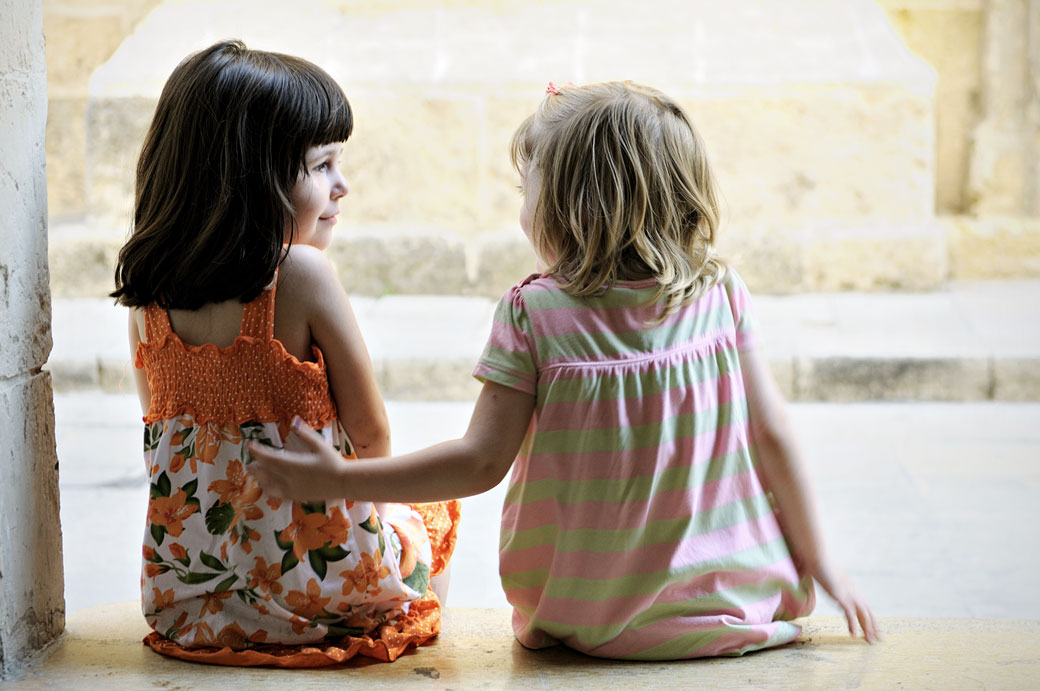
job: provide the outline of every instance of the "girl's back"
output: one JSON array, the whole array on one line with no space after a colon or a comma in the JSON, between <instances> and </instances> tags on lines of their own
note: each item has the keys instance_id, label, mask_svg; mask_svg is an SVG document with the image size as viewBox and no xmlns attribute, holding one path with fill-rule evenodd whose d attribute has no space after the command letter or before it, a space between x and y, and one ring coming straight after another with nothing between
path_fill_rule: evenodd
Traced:
<instances>
[{"instance_id":1,"label":"girl's back","mask_svg":"<svg viewBox=\"0 0 1040 691\"><path fill-rule=\"evenodd\" d=\"M752 343L746 289L732 270L725 280L657 324L662 307L652 301L658 287L654 280L621 282L598 297L571 296L550 277L531 277L500 303L490 343L476 371L479 377L537 395L534 419L516 460L503 513L500 571L508 599L515 608L514 627L522 644L539 648L559 641L590 654L615 658L667 659L744 652L795 638L799 629L785 621L808 613L814 604L810 579L799 578L770 504L754 468L738 351Z\"/></svg>"},{"instance_id":2,"label":"girl's back","mask_svg":"<svg viewBox=\"0 0 1040 691\"><path fill-rule=\"evenodd\" d=\"M354 454L330 395L322 352L314 347L308 361L288 351L275 335L277 305L305 305L296 281L300 262L286 261L276 282L241 309L240 327L233 341L220 347L235 311L216 304L185 320L197 344L186 343L172 328L168 313L154 304L136 312L145 333L136 353L137 365L145 370L151 399L145 419L145 458L151 485L144 549L143 605L147 621L164 638L153 643L167 649L217 645L239 650L260 643L300 645L366 634L387 620L408 611L407 602L425 596L431 558L422 525L402 506L381 518L369 502L294 503L267 498L244 468L249 461L246 441L281 447L297 414L348 457ZM302 335L290 309L285 332L291 342ZM307 257L314 248L292 249L296 257ZM423 641L423 635L403 636L402 643ZM416 619L410 623L416 632L430 624Z\"/></svg>"}]
</instances>

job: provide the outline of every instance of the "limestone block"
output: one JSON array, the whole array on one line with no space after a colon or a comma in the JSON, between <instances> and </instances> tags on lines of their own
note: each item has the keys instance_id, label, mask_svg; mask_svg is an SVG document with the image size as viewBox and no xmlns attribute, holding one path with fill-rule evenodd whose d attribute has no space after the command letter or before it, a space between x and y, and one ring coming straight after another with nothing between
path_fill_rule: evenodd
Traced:
<instances>
[{"instance_id":1,"label":"limestone block","mask_svg":"<svg viewBox=\"0 0 1040 691\"><path fill-rule=\"evenodd\" d=\"M911 400L949 400L956 401L989 399L991 390L990 365L986 357L936 357L898 358L838 357L799 357L796 366L796 400L808 401Z\"/></svg>"},{"instance_id":2,"label":"limestone block","mask_svg":"<svg viewBox=\"0 0 1040 691\"><path fill-rule=\"evenodd\" d=\"M933 223L923 222L913 225L891 225L879 222L875 225L854 227L817 227L807 231L806 264L806 280L802 288L809 291L874 290L881 288L893 288L905 290L930 290L941 286L947 275L947 260L944 234L941 227Z\"/></svg>"},{"instance_id":3,"label":"limestone block","mask_svg":"<svg viewBox=\"0 0 1040 691\"><path fill-rule=\"evenodd\" d=\"M0 466L3 470L3 480L0 484L0 591L0 631L2 659L0 669L4 676L15 673L62 631L64 624L64 606L58 488L58 466L55 447L53 406L49 373L43 372L28 377L0 381Z\"/></svg>"},{"instance_id":4,"label":"limestone block","mask_svg":"<svg viewBox=\"0 0 1040 691\"><path fill-rule=\"evenodd\" d=\"M85 96L68 98L57 97L52 94L48 103L46 136L48 215L52 223L63 218L83 217L86 212L86 132L85 119L87 100Z\"/></svg>"},{"instance_id":5,"label":"limestone block","mask_svg":"<svg viewBox=\"0 0 1040 691\"><path fill-rule=\"evenodd\" d=\"M995 357L994 362L994 385L993 396L994 400L1011 401L1040 401L1040 359L1024 357L1020 358L1006 357Z\"/></svg>"},{"instance_id":6,"label":"limestone block","mask_svg":"<svg viewBox=\"0 0 1040 691\"><path fill-rule=\"evenodd\" d=\"M112 233L102 233L72 226L57 226L52 234L48 252L51 272L51 293L56 297L106 297L114 288L114 272L119 250L123 243L123 238Z\"/></svg>"},{"instance_id":7,"label":"limestone block","mask_svg":"<svg viewBox=\"0 0 1040 691\"><path fill-rule=\"evenodd\" d=\"M968 163L972 145L972 129L980 117L979 96L982 87L981 40L983 35L984 11L982 0L927 0L923 2L912 0L880 0L882 5L896 29L912 51L930 64L937 72L935 111L936 123L936 209L938 213L959 213L966 210L967 202Z\"/></svg>"},{"instance_id":8,"label":"limestone block","mask_svg":"<svg viewBox=\"0 0 1040 691\"><path fill-rule=\"evenodd\" d=\"M481 104L479 99L464 96L417 97L407 93L389 96L357 88L349 93L355 117L354 133L345 150L344 169L352 187L346 206L348 217L362 224L391 221L402 224L439 226L460 229L476 226L479 211L481 178L478 163L478 141L473 135L481 129Z\"/></svg>"},{"instance_id":9,"label":"limestone block","mask_svg":"<svg viewBox=\"0 0 1040 691\"><path fill-rule=\"evenodd\" d=\"M150 98L102 99L92 98L88 103L86 115L87 144L86 151L88 216L93 227L111 234L115 237L124 237L131 225L133 202L134 179L138 155L155 109L155 100Z\"/></svg>"},{"instance_id":10,"label":"limestone block","mask_svg":"<svg viewBox=\"0 0 1040 691\"><path fill-rule=\"evenodd\" d=\"M957 279L988 279L1033 277L1040 276L1040 219L1025 217L992 217L976 218L964 216L941 218L941 223L946 235L951 277Z\"/></svg>"},{"instance_id":11,"label":"limestone block","mask_svg":"<svg viewBox=\"0 0 1040 691\"><path fill-rule=\"evenodd\" d=\"M753 294L787 294L803 290L806 280L804 230L765 223L761 225L724 223L720 229L716 243L720 256L728 263L737 269Z\"/></svg>"},{"instance_id":12,"label":"limestone block","mask_svg":"<svg viewBox=\"0 0 1040 691\"><path fill-rule=\"evenodd\" d=\"M47 62L48 84L52 93L72 94L85 97L87 83L93 70L109 58L125 35L127 28L121 15L111 8L107 13L103 3L93 2L92 12L77 12L63 3L63 7L56 7L54 3L48 3L44 13L44 30L47 41Z\"/></svg>"},{"instance_id":13,"label":"limestone block","mask_svg":"<svg viewBox=\"0 0 1040 691\"><path fill-rule=\"evenodd\" d=\"M467 293L497 299L501 297L507 289L532 273L536 272L536 255L518 226L513 230L509 230L481 235L468 243L468 247L475 259L475 270Z\"/></svg>"},{"instance_id":14,"label":"limestone block","mask_svg":"<svg viewBox=\"0 0 1040 691\"><path fill-rule=\"evenodd\" d=\"M462 243L450 233L436 232L412 232L396 228L358 230L336 237L327 252L338 269L341 281L349 293L376 296L390 293L425 294L456 294L463 291L467 283L465 254Z\"/></svg>"}]
</instances>

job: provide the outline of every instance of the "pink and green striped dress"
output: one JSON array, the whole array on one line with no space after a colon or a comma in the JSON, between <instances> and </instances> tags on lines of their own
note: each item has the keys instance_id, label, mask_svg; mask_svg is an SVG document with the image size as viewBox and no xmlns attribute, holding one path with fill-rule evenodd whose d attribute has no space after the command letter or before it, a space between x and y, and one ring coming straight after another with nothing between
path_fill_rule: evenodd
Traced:
<instances>
[{"instance_id":1,"label":"pink and green striped dress","mask_svg":"<svg viewBox=\"0 0 1040 691\"><path fill-rule=\"evenodd\" d=\"M561 644L600 657L656 660L739 654L792 641L801 629L790 620L810 613L814 604L812 581L797 572L768 496L757 477L738 351L753 345L748 292L732 268L725 279L695 301L655 325L661 308L651 302L657 287L653 280L620 283L599 297L580 298L569 295L550 276L532 276L510 290L497 306L491 337L473 375L536 396L536 409L513 469L503 509L500 548L500 576L513 610L513 627L519 642L532 649Z\"/></svg>"}]
</instances>

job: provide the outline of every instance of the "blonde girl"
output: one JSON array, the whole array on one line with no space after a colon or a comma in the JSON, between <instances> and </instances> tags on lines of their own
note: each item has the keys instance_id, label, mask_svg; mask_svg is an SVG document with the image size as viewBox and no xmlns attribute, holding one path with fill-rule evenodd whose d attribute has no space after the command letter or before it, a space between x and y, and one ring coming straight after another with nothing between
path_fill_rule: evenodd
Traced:
<instances>
[{"instance_id":1,"label":"blonde girl","mask_svg":"<svg viewBox=\"0 0 1040 691\"><path fill-rule=\"evenodd\" d=\"M317 437L304 433L305 453L257 449L253 472L274 494L302 498L370 496L391 501L433 500L485 492L513 468L501 519L500 572L519 642L537 649L560 643L593 656L635 659L673 659L743 653L792 641L800 630L792 620L812 612L814 579L842 606L852 635L860 626L869 642L879 635L871 611L826 554L799 455L776 388L756 343L748 292L737 273L714 256L712 247L718 223L718 203L704 147L684 109L658 90L626 82L554 88L513 136L512 157L523 181L520 223L544 269L511 289L498 305L489 342L474 372L484 383L465 437L391 460L343 465Z\"/></svg>"},{"instance_id":2,"label":"blonde girl","mask_svg":"<svg viewBox=\"0 0 1040 691\"><path fill-rule=\"evenodd\" d=\"M163 89L138 162L133 234L120 252L113 298L130 309L129 331L144 419L144 454L150 485L142 571L142 607L152 632L145 641L157 652L189 660L236 665L312 666L338 663L358 653L390 661L411 645L422 645L440 630L440 603L427 584L444 568L453 546L457 503L415 507L374 505L368 500L289 502L268 495L246 471L246 442L281 447L294 417L319 430L339 461L389 454L389 428L367 351L346 295L324 254L349 189L338 162L353 125L351 108L340 87L320 68L297 57L248 49L238 41L224 41L189 56L176 68Z\"/></svg>"}]
</instances>

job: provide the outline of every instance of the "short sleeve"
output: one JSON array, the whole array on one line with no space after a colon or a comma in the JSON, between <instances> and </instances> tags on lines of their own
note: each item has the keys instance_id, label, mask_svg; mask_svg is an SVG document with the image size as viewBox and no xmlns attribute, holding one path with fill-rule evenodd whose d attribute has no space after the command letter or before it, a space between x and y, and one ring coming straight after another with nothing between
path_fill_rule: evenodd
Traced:
<instances>
[{"instance_id":1,"label":"short sleeve","mask_svg":"<svg viewBox=\"0 0 1040 691\"><path fill-rule=\"evenodd\" d=\"M490 337L472 376L483 382L488 381L535 395L537 374L535 361L534 342L529 315L519 286L515 286L505 294L496 307Z\"/></svg>"},{"instance_id":2,"label":"short sleeve","mask_svg":"<svg viewBox=\"0 0 1040 691\"><path fill-rule=\"evenodd\" d=\"M748 350L757 344L756 329L753 318L753 313L750 294L744 282L734 269L729 267L723 282L726 290L736 329L736 343L738 350Z\"/></svg>"}]
</instances>

